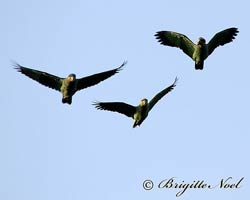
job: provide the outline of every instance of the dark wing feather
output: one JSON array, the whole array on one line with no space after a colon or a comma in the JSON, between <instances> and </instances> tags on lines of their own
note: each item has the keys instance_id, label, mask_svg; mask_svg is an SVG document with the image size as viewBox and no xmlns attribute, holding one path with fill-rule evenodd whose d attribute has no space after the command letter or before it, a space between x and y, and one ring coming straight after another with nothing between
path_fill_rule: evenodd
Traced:
<instances>
[{"instance_id":1,"label":"dark wing feather","mask_svg":"<svg viewBox=\"0 0 250 200\"><path fill-rule=\"evenodd\" d=\"M16 69L23 74L36 81L43 85L56 90L60 91L61 86L62 82L62 78L52 75L48 73L32 69L28 68L22 66L17 63L14 63L14 65L15 69Z\"/></svg>"},{"instance_id":2,"label":"dark wing feather","mask_svg":"<svg viewBox=\"0 0 250 200\"><path fill-rule=\"evenodd\" d=\"M176 85L177 80L178 80L176 76L174 83L160 92L156 95L154 97L149 103L149 112L157 102L165 95L169 92L173 90Z\"/></svg>"},{"instance_id":3,"label":"dark wing feather","mask_svg":"<svg viewBox=\"0 0 250 200\"><path fill-rule=\"evenodd\" d=\"M195 50L195 44L186 36L180 33L169 31L160 31L156 33L155 36L158 41L159 42L163 45L165 45L173 47L177 47L183 50L184 53L188 55L188 56L192 58L194 50Z\"/></svg>"},{"instance_id":4,"label":"dark wing feather","mask_svg":"<svg viewBox=\"0 0 250 200\"><path fill-rule=\"evenodd\" d=\"M79 90L95 85L119 72L119 71L123 69L121 68L128 62L124 62L121 66L115 69L111 70L96 74L79 79L77 79L77 90Z\"/></svg>"},{"instance_id":5,"label":"dark wing feather","mask_svg":"<svg viewBox=\"0 0 250 200\"><path fill-rule=\"evenodd\" d=\"M104 110L116 112L120 113L132 118L136 111L136 107L133 106L122 102L94 102L93 104L96 108L100 110Z\"/></svg>"},{"instance_id":6,"label":"dark wing feather","mask_svg":"<svg viewBox=\"0 0 250 200\"><path fill-rule=\"evenodd\" d=\"M214 50L216 48L221 45L222 47L225 44L233 41L234 38L235 40L235 35L236 37L238 32L239 32L237 28L229 28L217 33L218 34L215 34L213 38L209 41L208 46L208 55L210 55Z\"/></svg>"}]
</instances>

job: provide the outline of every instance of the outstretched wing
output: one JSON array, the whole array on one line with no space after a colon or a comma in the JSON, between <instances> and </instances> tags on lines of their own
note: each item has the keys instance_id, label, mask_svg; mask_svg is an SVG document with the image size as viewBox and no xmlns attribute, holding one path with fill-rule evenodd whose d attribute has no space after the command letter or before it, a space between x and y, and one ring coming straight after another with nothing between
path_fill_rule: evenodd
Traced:
<instances>
[{"instance_id":1,"label":"outstretched wing","mask_svg":"<svg viewBox=\"0 0 250 200\"><path fill-rule=\"evenodd\" d=\"M178 80L176 76L174 83L160 92L156 95L154 97L149 103L149 112L157 102L165 95L169 92L173 90L176 85L177 80Z\"/></svg>"},{"instance_id":2,"label":"outstretched wing","mask_svg":"<svg viewBox=\"0 0 250 200\"><path fill-rule=\"evenodd\" d=\"M77 90L79 90L95 85L119 72L122 68L127 62L123 62L123 64L119 67L115 69L111 70L96 74L79 79L77 79Z\"/></svg>"},{"instance_id":3,"label":"outstretched wing","mask_svg":"<svg viewBox=\"0 0 250 200\"><path fill-rule=\"evenodd\" d=\"M225 44L233 41L234 38L235 40L235 36L237 36L238 31L239 33L238 29L233 27L234 28L229 28L217 33L218 34L215 34L213 38L209 41L208 46L208 55L210 55L214 50L216 48L221 45L222 47Z\"/></svg>"},{"instance_id":4,"label":"outstretched wing","mask_svg":"<svg viewBox=\"0 0 250 200\"><path fill-rule=\"evenodd\" d=\"M194 50L195 50L195 44L186 36L180 33L169 31L160 31L156 33L155 36L158 41L159 42L163 45L165 45L173 47L178 47L178 48L182 49L182 51L190 57L192 58Z\"/></svg>"},{"instance_id":5,"label":"outstretched wing","mask_svg":"<svg viewBox=\"0 0 250 200\"><path fill-rule=\"evenodd\" d=\"M14 63L14 65L15 69L16 69L23 74L36 81L43 85L56 90L60 91L60 90L62 83L62 78L52 75L48 73L32 69L28 68L22 66L17 63Z\"/></svg>"},{"instance_id":6,"label":"outstretched wing","mask_svg":"<svg viewBox=\"0 0 250 200\"><path fill-rule=\"evenodd\" d=\"M133 106L122 102L94 102L93 104L96 108L100 110L104 110L116 112L120 113L132 118L136 111L136 107Z\"/></svg>"}]
</instances>

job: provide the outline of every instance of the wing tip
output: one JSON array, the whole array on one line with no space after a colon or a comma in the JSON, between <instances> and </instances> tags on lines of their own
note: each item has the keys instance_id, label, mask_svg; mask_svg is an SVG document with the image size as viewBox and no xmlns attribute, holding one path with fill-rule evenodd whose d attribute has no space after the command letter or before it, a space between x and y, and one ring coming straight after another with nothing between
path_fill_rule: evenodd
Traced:
<instances>
[{"instance_id":1,"label":"wing tip","mask_svg":"<svg viewBox=\"0 0 250 200\"><path fill-rule=\"evenodd\" d=\"M163 34L165 34L163 33L167 31L157 31L154 36L157 37L158 37Z\"/></svg>"},{"instance_id":2,"label":"wing tip","mask_svg":"<svg viewBox=\"0 0 250 200\"><path fill-rule=\"evenodd\" d=\"M226 30L230 30L229 31L231 35L231 38L229 42L232 42L238 34L239 32L238 28L236 27L232 27Z\"/></svg>"},{"instance_id":3,"label":"wing tip","mask_svg":"<svg viewBox=\"0 0 250 200\"><path fill-rule=\"evenodd\" d=\"M163 31L157 31L154 36L155 36L155 37L158 41L159 42L161 43L162 41Z\"/></svg>"},{"instance_id":4,"label":"wing tip","mask_svg":"<svg viewBox=\"0 0 250 200\"><path fill-rule=\"evenodd\" d=\"M169 42L167 36L166 38L165 33L168 31L159 31L157 32L156 32L154 36L155 36L156 40L162 45L170 45L171 46Z\"/></svg>"},{"instance_id":5,"label":"wing tip","mask_svg":"<svg viewBox=\"0 0 250 200\"><path fill-rule=\"evenodd\" d=\"M12 60L11 60L13 68L17 70L18 72L22 72L22 66L17 63L16 61Z\"/></svg>"},{"instance_id":6,"label":"wing tip","mask_svg":"<svg viewBox=\"0 0 250 200\"><path fill-rule=\"evenodd\" d=\"M174 81L173 85L175 88L177 81L178 83L179 77L178 79L177 75Z\"/></svg>"},{"instance_id":7,"label":"wing tip","mask_svg":"<svg viewBox=\"0 0 250 200\"><path fill-rule=\"evenodd\" d=\"M236 37L239 32L239 29L235 27L233 27L229 29L232 31L232 38L235 39L235 35Z\"/></svg>"},{"instance_id":8,"label":"wing tip","mask_svg":"<svg viewBox=\"0 0 250 200\"><path fill-rule=\"evenodd\" d=\"M173 90L174 86L175 88L178 81L179 80L177 76L176 77L173 83L173 84L170 86Z\"/></svg>"},{"instance_id":9,"label":"wing tip","mask_svg":"<svg viewBox=\"0 0 250 200\"><path fill-rule=\"evenodd\" d=\"M230 29L237 33L239 32L238 28L236 27L231 27Z\"/></svg>"},{"instance_id":10,"label":"wing tip","mask_svg":"<svg viewBox=\"0 0 250 200\"><path fill-rule=\"evenodd\" d=\"M125 60L116 70L116 74L117 73L122 70L123 70L123 67L129 62Z\"/></svg>"},{"instance_id":11,"label":"wing tip","mask_svg":"<svg viewBox=\"0 0 250 200\"><path fill-rule=\"evenodd\" d=\"M101 102L97 101L93 101L95 102L92 102L92 105L98 110L103 110L102 105L101 107Z\"/></svg>"}]
</instances>

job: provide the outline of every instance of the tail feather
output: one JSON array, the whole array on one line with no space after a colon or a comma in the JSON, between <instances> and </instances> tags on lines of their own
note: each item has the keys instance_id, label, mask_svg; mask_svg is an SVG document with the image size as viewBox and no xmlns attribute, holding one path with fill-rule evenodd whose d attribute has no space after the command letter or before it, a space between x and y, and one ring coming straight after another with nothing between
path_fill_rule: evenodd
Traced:
<instances>
[{"instance_id":1,"label":"tail feather","mask_svg":"<svg viewBox=\"0 0 250 200\"><path fill-rule=\"evenodd\" d=\"M72 102L72 97L65 97L67 98L62 98L62 103L68 103L70 105Z\"/></svg>"},{"instance_id":2,"label":"tail feather","mask_svg":"<svg viewBox=\"0 0 250 200\"><path fill-rule=\"evenodd\" d=\"M133 125L133 129L134 128L138 125L138 121L136 119Z\"/></svg>"},{"instance_id":3,"label":"tail feather","mask_svg":"<svg viewBox=\"0 0 250 200\"><path fill-rule=\"evenodd\" d=\"M203 70L204 65L204 61L200 61L202 62L195 63L195 69L198 70Z\"/></svg>"}]
</instances>

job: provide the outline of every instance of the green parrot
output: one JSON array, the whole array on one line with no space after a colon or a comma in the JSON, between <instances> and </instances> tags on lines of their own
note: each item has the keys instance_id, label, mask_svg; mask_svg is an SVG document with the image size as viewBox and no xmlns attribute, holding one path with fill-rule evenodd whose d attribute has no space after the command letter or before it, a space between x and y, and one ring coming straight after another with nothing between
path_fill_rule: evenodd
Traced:
<instances>
[{"instance_id":1,"label":"green parrot","mask_svg":"<svg viewBox=\"0 0 250 200\"><path fill-rule=\"evenodd\" d=\"M14 66L18 71L43 85L56 90L62 93L62 103L72 104L72 96L78 91L97 84L101 82L119 72L122 68L127 62L123 62L123 63L120 67L107 71L99 73L85 77L77 79L75 74L69 74L67 78L61 78L51 74L33 69L27 68L22 66L17 63L14 63Z\"/></svg>"},{"instance_id":2,"label":"green parrot","mask_svg":"<svg viewBox=\"0 0 250 200\"><path fill-rule=\"evenodd\" d=\"M126 115L127 117L131 117L135 120L133 126L134 129L136 126L140 126L142 122L146 119L150 111L157 102L165 95L172 90L173 90L176 85L177 79L178 78L176 78L173 84L162 90L162 91L155 95L153 99L148 103L148 100L145 98L141 100L139 105L138 106L134 106L127 104L123 102L94 102L93 104L97 109L102 110L106 110L120 113Z\"/></svg>"},{"instance_id":3,"label":"green parrot","mask_svg":"<svg viewBox=\"0 0 250 200\"><path fill-rule=\"evenodd\" d=\"M234 28L229 28L215 34L213 38L207 44L205 39L201 37L198 40L197 44L195 44L186 36L180 33L169 31L160 31L155 34L156 39L163 45L180 48L186 54L190 57L195 61L195 69L197 70L201 70L203 69L204 61L215 49L216 48L221 45L222 46L228 43L233 41L237 35L238 31L238 29L233 27Z\"/></svg>"}]
</instances>

